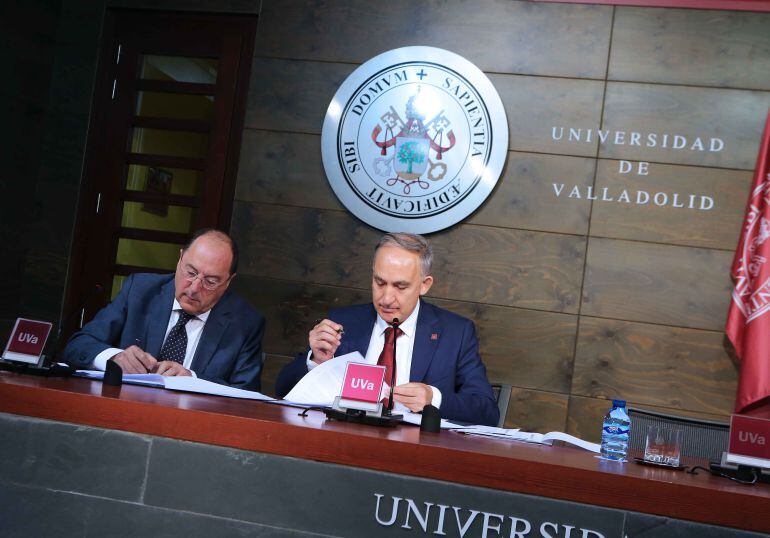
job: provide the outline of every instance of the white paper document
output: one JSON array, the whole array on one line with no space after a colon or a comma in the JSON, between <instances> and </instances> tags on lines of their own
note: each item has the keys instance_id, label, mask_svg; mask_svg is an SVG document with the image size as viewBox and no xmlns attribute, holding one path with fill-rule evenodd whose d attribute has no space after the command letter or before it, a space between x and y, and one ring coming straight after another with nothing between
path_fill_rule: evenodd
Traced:
<instances>
[{"instance_id":1,"label":"white paper document","mask_svg":"<svg viewBox=\"0 0 770 538\"><path fill-rule=\"evenodd\" d=\"M170 376L164 378L165 382L165 388L172 390L198 393L245 399L264 401L273 401L274 399L258 392L236 388L189 376Z\"/></svg>"},{"instance_id":2,"label":"white paper document","mask_svg":"<svg viewBox=\"0 0 770 538\"><path fill-rule=\"evenodd\" d=\"M164 387L164 376L156 374L123 374L122 378L123 383L159 387ZM104 376L104 371L96 370L77 370L73 375L79 377L83 377L91 379L102 380Z\"/></svg>"},{"instance_id":3,"label":"white paper document","mask_svg":"<svg viewBox=\"0 0 770 538\"><path fill-rule=\"evenodd\" d=\"M545 434L530 432L523 432L518 429L508 429L485 426L468 426L455 428L454 430L462 433L508 439L540 444L549 445L558 440L578 447L591 452L600 453L600 445L598 444L585 441L571 435L561 432L550 432Z\"/></svg>"},{"instance_id":4,"label":"white paper document","mask_svg":"<svg viewBox=\"0 0 770 538\"><path fill-rule=\"evenodd\" d=\"M356 351L348 354L333 358L320 364L308 372L285 397L285 401L297 404L324 407L328 407L333 405L335 397L339 396L341 392L346 366L348 362L368 364L367 360L358 352ZM402 422L417 425L421 423L422 415L410 412L406 406L398 402L394 402L393 414L403 414ZM450 429L458 426L457 425L441 419L441 429ZM383 383L383 396L389 395L390 388L387 383Z\"/></svg>"},{"instance_id":5,"label":"white paper document","mask_svg":"<svg viewBox=\"0 0 770 538\"><path fill-rule=\"evenodd\" d=\"M275 400L258 392L230 387L198 378L187 376L164 376L156 374L124 374L122 378L124 383L160 387L173 390L245 399L268 401ZM78 370L74 375L85 378L102 380L105 372L96 370Z\"/></svg>"},{"instance_id":6,"label":"white paper document","mask_svg":"<svg viewBox=\"0 0 770 538\"><path fill-rule=\"evenodd\" d=\"M326 406L331 406L335 398L340 395L347 362L362 363L367 364L366 358L356 351L348 354L333 358L318 365L308 372L283 399L290 402L309 405Z\"/></svg>"},{"instance_id":7,"label":"white paper document","mask_svg":"<svg viewBox=\"0 0 770 538\"><path fill-rule=\"evenodd\" d=\"M480 425L468 425L464 426L459 426L453 429L457 432L476 435L488 436L493 437L514 438L514 435L518 433L521 429L508 429L496 427Z\"/></svg>"}]
</instances>

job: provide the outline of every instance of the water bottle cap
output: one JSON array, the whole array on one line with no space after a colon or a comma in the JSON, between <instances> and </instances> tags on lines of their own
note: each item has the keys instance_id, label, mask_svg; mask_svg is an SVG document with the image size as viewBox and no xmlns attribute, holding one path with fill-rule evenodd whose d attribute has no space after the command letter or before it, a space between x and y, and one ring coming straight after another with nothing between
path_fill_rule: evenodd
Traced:
<instances>
[{"instance_id":1,"label":"water bottle cap","mask_svg":"<svg viewBox=\"0 0 770 538\"><path fill-rule=\"evenodd\" d=\"M617 407L624 408L626 407L626 401L624 400L614 399L612 404L614 408L619 408Z\"/></svg>"}]
</instances>

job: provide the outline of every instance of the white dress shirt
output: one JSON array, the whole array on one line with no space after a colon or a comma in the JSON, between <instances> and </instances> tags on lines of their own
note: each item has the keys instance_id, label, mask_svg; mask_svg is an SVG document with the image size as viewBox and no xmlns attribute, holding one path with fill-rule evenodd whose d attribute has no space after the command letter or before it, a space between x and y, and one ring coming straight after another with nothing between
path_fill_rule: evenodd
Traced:
<instances>
[{"instance_id":1,"label":"white dress shirt","mask_svg":"<svg viewBox=\"0 0 770 538\"><path fill-rule=\"evenodd\" d=\"M396 387L410 382L410 376L417 321L420 305L419 300L412 313L399 326L403 334L396 339ZM376 364L383 349L385 341L385 331L390 325L378 315L373 328L365 358L367 364ZM442 396L440 391L435 387L431 386L433 395L431 404L438 408L441 404ZM308 353L307 365L309 370L319 365L311 360L312 350ZM386 383L390 383L390 379L385 379Z\"/></svg>"},{"instance_id":2,"label":"white dress shirt","mask_svg":"<svg viewBox=\"0 0 770 538\"><path fill-rule=\"evenodd\" d=\"M188 321L185 327L187 335L187 345L183 367L189 370L194 377L198 377L190 367L207 319L211 311L209 310ZM92 368L104 371L108 360L124 350L119 348L107 348L96 356L93 361ZM163 341L164 342L170 331L178 321L182 307L175 298L174 300L172 310L165 333ZM144 342L136 342L137 347L144 349Z\"/></svg>"}]
</instances>

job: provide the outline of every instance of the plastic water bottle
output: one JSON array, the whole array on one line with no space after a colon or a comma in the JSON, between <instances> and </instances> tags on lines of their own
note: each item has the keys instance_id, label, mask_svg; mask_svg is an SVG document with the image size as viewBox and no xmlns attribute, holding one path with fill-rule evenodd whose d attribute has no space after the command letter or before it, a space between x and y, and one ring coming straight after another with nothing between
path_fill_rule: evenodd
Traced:
<instances>
[{"instance_id":1,"label":"plastic water bottle","mask_svg":"<svg viewBox=\"0 0 770 538\"><path fill-rule=\"evenodd\" d=\"M626 402L623 400L613 400L612 407L605 416L603 421L600 456L605 459L621 461L625 461L627 454L631 422L626 410Z\"/></svg>"}]
</instances>

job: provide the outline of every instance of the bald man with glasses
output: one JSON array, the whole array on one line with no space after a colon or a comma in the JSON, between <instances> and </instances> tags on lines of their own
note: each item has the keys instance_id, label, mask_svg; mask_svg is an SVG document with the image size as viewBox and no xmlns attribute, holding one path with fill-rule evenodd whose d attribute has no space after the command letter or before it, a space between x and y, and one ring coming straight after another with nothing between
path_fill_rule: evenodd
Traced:
<instances>
[{"instance_id":1,"label":"bald man with glasses","mask_svg":"<svg viewBox=\"0 0 770 538\"><path fill-rule=\"evenodd\" d=\"M175 273L171 275L135 274L128 277L115 300L97 313L93 320L70 338L64 353L65 361L76 367L104 370L109 359L118 364L125 373L155 373L167 376L193 376L242 389L259 390L262 365L262 340L265 324L263 316L241 298L227 290L237 270L238 254L236 245L228 235L218 230L206 229L195 233L188 244L181 250Z\"/></svg>"}]
</instances>

